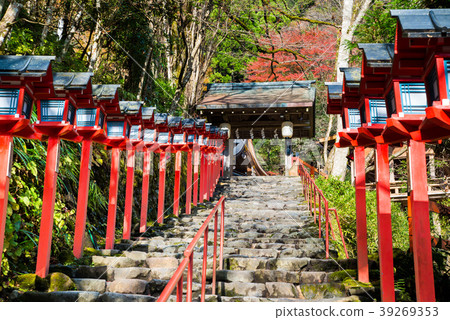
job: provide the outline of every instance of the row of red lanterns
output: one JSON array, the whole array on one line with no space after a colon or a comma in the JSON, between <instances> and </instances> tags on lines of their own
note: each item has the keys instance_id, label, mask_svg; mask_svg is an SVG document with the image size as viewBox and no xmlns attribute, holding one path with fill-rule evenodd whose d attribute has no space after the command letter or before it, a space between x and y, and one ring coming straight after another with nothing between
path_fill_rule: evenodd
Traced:
<instances>
[{"instance_id":1,"label":"row of red lanterns","mask_svg":"<svg viewBox=\"0 0 450 320\"><path fill-rule=\"evenodd\" d=\"M408 204L411 215L416 291L418 301L435 301L435 296L429 215L425 146L425 142L435 142L450 137L450 35L447 31L449 27L450 9L428 9L424 10L392 10L391 15L397 19L395 44L359 44L359 48L363 50L362 68L340 68L344 75L343 83L328 83L328 114L341 114L344 128L339 134L338 147L354 147L356 205L358 272L359 281L369 282L365 189L365 147L374 147L376 151L378 242L382 297L382 301L395 301L390 194L389 163L388 146L407 143L409 148L409 197Z\"/></svg>"},{"instance_id":2,"label":"row of red lanterns","mask_svg":"<svg viewBox=\"0 0 450 320\"><path fill-rule=\"evenodd\" d=\"M82 143L80 171L73 255L79 259L82 255L86 220L93 141L102 144L111 150L111 170L106 238L106 249L112 249L114 245L120 158L121 150L127 150L127 175L123 239L131 239L131 230L135 155L138 150L144 153L142 197L140 219L140 233L146 232L147 223L148 200L151 153L160 153L158 210L157 222L163 224L166 162L171 153L175 154L175 183L173 213L179 215L180 181L182 152L187 152L186 214L191 214L191 205L210 198L222 171L223 140L227 139L228 133L222 129L212 126L201 119L185 119L163 113L156 113L156 108L146 107L140 101L119 101L118 89L121 85L95 85L91 83L92 73L68 73L52 72L53 56L0 56L0 253L3 252L4 231L7 209L10 173L13 155L13 136L48 141L43 200L43 205L39 238L36 273L43 278L48 274L52 236L54 208L61 139ZM36 106L37 119L32 121L32 107ZM200 189L198 185L200 171Z\"/></svg>"}]
</instances>

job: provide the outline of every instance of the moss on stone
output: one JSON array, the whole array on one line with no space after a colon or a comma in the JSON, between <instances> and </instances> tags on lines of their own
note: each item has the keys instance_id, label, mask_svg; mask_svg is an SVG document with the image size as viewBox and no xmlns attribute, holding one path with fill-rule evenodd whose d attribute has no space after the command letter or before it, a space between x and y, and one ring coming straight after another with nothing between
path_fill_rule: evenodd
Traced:
<instances>
[{"instance_id":1,"label":"moss on stone","mask_svg":"<svg viewBox=\"0 0 450 320\"><path fill-rule=\"evenodd\" d=\"M374 286L370 283L366 283L358 281L350 277L348 277L344 279L342 283L343 283L346 288L356 287L371 288Z\"/></svg>"},{"instance_id":2,"label":"moss on stone","mask_svg":"<svg viewBox=\"0 0 450 320\"><path fill-rule=\"evenodd\" d=\"M87 256L102 255L101 251L99 250L95 250L97 249L87 247L87 248L84 249L83 256Z\"/></svg>"},{"instance_id":3,"label":"moss on stone","mask_svg":"<svg viewBox=\"0 0 450 320\"><path fill-rule=\"evenodd\" d=\"M344 280L345 278L350 277L356 277L357 273L356 270L352 269L345 269L347 270L342 270L334 272L328 276L329 281L336 281L340 282Z\"/></svg>"},{"instance_id":4,"label":"moss on stone","mask_svg":"<svg viewBox=\"0 0 450 320\"><path fill-rule=\"evenodd\" d=\"M58 254L57 258L60 264L66 265L73 264L76 258L75 257L72 251L73 250L63 250Z\"/></svg>"},{"instance_id":5,"label":"moss on stone","mask_svg":"<svg viewBox=\"0 0 450 320\"><path fill-rule=\"evenodd\" d=\"M47 280L40 277L35 274L21 274L23 275L19 275L16 279L16 283L19 288L19 290L25 291L34 290L41 291L45 291L49 288L49 284Z\"/></svg>"},{"instance_id":6,"label":"moss on stone","mask_svg":"<svg viewBox=\"0 0 450 320\"><path fill-rule=\"evenodd\" d=\"M56 272L51 274L47 277L49 281L50 285L49 286L49 292L60 291L64 291L77 290L77 288L75 284L71 279L71 278L64 274L62 273Z\"/></svg>"},{"instance_id":7,"label":"moss on stone","mask_svg":"<svg viewBox=\"0 0 450 320\"><path fill-rule=\"evenodd\" d=\"M303 296L307 299L311 299L332 298L338 296L345 296L345 291L344 293L345 288L341 285L336 285L331 283L329 284L309 284L301 285L301 289Z\"/></svg>"},{"instance_id":8,"label":"moss on stone","mask_svg":"<svg viewBox=\"0 0 450 320\"><path fill-rule=\"evenodd\" d=\"M236 260L232 259L229 259L229 270L240 270L239 265Z\"/></svg>"}]
</instances>

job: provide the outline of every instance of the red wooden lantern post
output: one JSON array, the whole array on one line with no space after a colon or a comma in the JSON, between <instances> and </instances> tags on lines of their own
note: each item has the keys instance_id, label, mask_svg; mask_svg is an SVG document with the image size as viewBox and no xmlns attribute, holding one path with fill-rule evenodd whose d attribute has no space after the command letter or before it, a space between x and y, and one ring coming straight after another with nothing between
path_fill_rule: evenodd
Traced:
<instances>
[{"instance_id":1,"label":"red wooden lantern post","mask_svg":"<svg viewBox=\"0 0 450 320\"><path fill-rule=\"evenodd\" d=\"M170 152L175 153L175 169L174 192L173 213L176 217L179 215L180 195L181 168L182 162L182 149L187 141L187 137L182 128L182 117L172 116L168 120L168 126L170 130L172 135Z\"/></svg>"},{"instance_id":2,"label":"red wooden lantern post","mask_svg":"<svg viewBox=\"0 0 450 320\"><path fill-rule=\"evenodd\" d=\"M147 229L148 198L149 192L149 184L152 162L152 152L159 147L156 142L156 138L157 134L155 128L154 120L154 116L155 108L142 108L142 116L144 124L144 157L143 172L142 193L141 206L140 227L139 232L144 233Z\"/></svg>"},{"instance_id":3,"label":"red wooden lantern post","mask_svg":"<svg viewBox=\"0 0 450 320\"><path fill-rule=\"evenodd\" d=\"M201 149L200 145L203 139L203 135L205 132L206 124L206 120L202 119L195 119L195 127L199 135L197 140L198 142L193 145L194 166L193 181L194 179L193 186L193 206L197 206L198 202L201 202L200 198L201 194L199 191L199 183L201 186L201 181L199 181L199 167L201 164Z\"/></svg>"},{"instance_id":4,"label":"red wooden lantern post","mask_svg":"<svg viewBox=\"0 0 450 320\"><path fill-rule=\"evenodd\" d=\"M391 223L389 164L384 161L388 155L388 146L376 144L376 138L380 136L386 125L387 112L385 102L383 98L384 88L387 77L391 70L392 63L393 47L389 44L360 44L359 48L364 50L362 66L360 89L361 99L359 105L362 126L358 128L358 135L352 143L355 147L356 189L358 194L356 199L361 207L365 197L360 190L359 194L357 189L362 189L365 168L364 167L365 159L363 151L358 157L358 149L373 145L376 149L377 164L376 168L377 182L377 213L379 240L380 267L383 271L381 272L382 296L382 301L394 301L395 297L394 289L392 241L392 228ZM366 254L368 249L361 249Z\"/></svg>"},{"instance_id":5,"label":"red wooden lantern post","mask_svg":"<svg viewBox=\"0 0 450 320\"><path fill-rule=\"evenodd\" d=\"M87 214L88 198L91 168L92 148L92 139L106 138L105 121L106 110L119 108L118 92L116 91L121 85L92 85L94 103L88 107L84 108L77 108L76 121L77 131L79 135L83 139L82 144L77 205L75 229L73 253L76 258L81 258L83 254L84 243L83 242L85 231Z\"/></svg>"},{"instance_id":6,"label":"red wooden lantern post","mask_svg":"<svg viewBox=\"0 0 450 320\"><path fill-rule=\"evenodd\" d=\"M155 152L160 153L159 174L158 205L157 218L157 222L162 225L164 218L165 189L165 177L166 171L167 153L170 154L171 133L168 127L168 115L164 113L157 113L155 116L155 125L158 131L157 142L159 146Z\"/></svg>"},{"instance_id":7,"label":"red wooden lantern post","mask_svg":"<svg viewBox=\"0 0 450 320\"><path fill-rule=\"evenodd\" d=\"M182 148L183 151L187 152L187 166L186 189L186 199L185 212L187 215L191 214L191 208L193 189L193 183L192 179L193 175L193 151L198 139L197 132L195 124L195 119L184 119L182 122L182 127L185 132L187 136L186 144Z\"/></svg>"},{"instance_id":8,"label":"red wooden lantern post","mask_svg":"<svg viewBox=\"0 0 450 320\"><path fill-rule=\"evenodd\" d=\"M142 138L143 132L142 113L141 111L143 102L135 101L121 101L120 106L121 110L126 113L131 125L129 140L126 146L127 152L127 167L126 190L123 229L123 234L122 239L129 240L131 236L132 220L133 197L134 183L134 172L136 148L142 149L143 142Z\"/></svg>"},{"instance_id":9,"label":"red wooden lantern post","mask_svg":"<svg viewBox=\"0 0 450 320\"><path fill-rule=\"evenodd\" d=\"M13 154L13 136L19 136L24 138L35 139L40 138L40 135L35 133L31 126L30 119L32 110L33 102L37 97L49 96L53 94L51 62L56 57L48 56L0 56L0 263L2 258L7 210L9 187L9 180L11 176L11 170ZM36 82L41 82L40 87L35 86Z\"/></svg>"},{"instance_id":10,"label":"red wooden lantern post","mask_svg":"<svg viewBox=\"0 0 450 320\"><path fill-rule=\"evenodd\" d=\"M344 69L344 79L346 86L341 83L326 83L328 90L328 94L327 99L328 103L327 112L330 114L338 114L342 112L343 126L345 129L339 133L340 139L337 146L351 146L358 133L357 129L360 125L361 121L358 109L353 109L349 110L348 106L355 108L357 105L358 97L356 97L359 87L358 83L360 79L358 72L360 70ZM354 153L355 175L355 191L356 213L356 230L358 269L358 280L364 282L369 282L368 256L367 247L367 232L366 211L365 166L365 158L364 147L356 147ZM342 104L348 107L342 109L340 100L344 100Z\"/></svg>"},{"instance_id":11,"label":"red wooden lantern post","mask_svg":"<svg viewBox=\"0 0 450 320\"><path fill-rule=\"evenodd\" d=\"M209 179L209 159L207 151L209 144L209 139L211 124L205 123L205 129L201 141L199 139L200 151L201 155L200 170L200 195L199 200L201 204L204 200L208 200L208 194L207 187Z\"/></svg>"},{"instance_id":12,"label":"red wooden lantern post","mask_svg":"<svg viewBox=\"0 0 450 320\"><path fill-rule=\"evenodd\" d=\"M450 27L450 11L446 9L427 9L425 10L392 10L390 14L398 19L395 47L394 63L390 105L392 112L392 120L388 125L390 130L383 132L388 140L390 131L405 136L408 143L410 195L409 201L412 218L411 223L417 297L417 301L427 302L435 301L435 295L431 246L425 148L424 142L450 137L450 122L448 116L450 112L449 94L450 49L450 36L447 31Z\"/></svg>"},{"instance_id":13,"label":"red wooden lantern post","mask_svg":"<svg viewBox=\"0 0 450 320\"><path fill-rule=\"evenodd\" d=\"M91 81L92 73L53 73L53 81L55 92L55 97L46 99L39 99L37 102L38 120L34 125L35 130L48 138L47 156L44 183L44 189L40 230L37 259L36 274L44 278L48 274L51 248L54 209L56 190L56 183L59 165L60 149L60 139L65 138L71 140L77 139L78 135L74 126L77 105L80 107L92 104L90 99L83 98L77 99L77 95L92 94L92 90Z\"/></svg>"},{"instance_id":14,"label":"red wooden lantern post","mask_svg":"<svg viewBox=\"0 0 450 320\"><path fill-rule=\"evenodd\" d=\"M105 245L105 249L114 249L117 206L117 199L119 179L120 163L120 157L121 149L126 148L131 129L131 125L125 110L122 108L117 108L110 111L107 110L106 125L106 137L100 137L93 139L96 141L106 145L111 149L111 168L110 181L109 198L106 235Z\"/></svg>"}]
</instances>

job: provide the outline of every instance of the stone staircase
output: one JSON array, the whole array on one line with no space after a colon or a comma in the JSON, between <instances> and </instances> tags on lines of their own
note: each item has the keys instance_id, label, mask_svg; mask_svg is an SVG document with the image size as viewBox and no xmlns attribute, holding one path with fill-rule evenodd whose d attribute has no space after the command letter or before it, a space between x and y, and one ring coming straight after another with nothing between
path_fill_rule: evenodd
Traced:
<instances>
[{"instance_id":1,"label":"stone staircase","mask_svg":"<svg viewBox=\"0 0 450 320\"><path fill-rule=\"evenodd\" d=\"M300 179L285 177L238 177L221 183L212 202L196 210L195 214L168 219L163 226L153 228L146 234L132 241L123 241L112 250L100 250L92 258L92 266L52 266L50 272L61 272L69 276L77 286L77 291L40 292L30 291L24 293L14 292L10 300L24 301L155 301L176 269L183 256L183 252L220 196L226 194L225 219L224 269L217 272L217 295L211 295L213 230L210 226L208 248L207 301L358 301L366 296L366 289L346 286L342 283L342 269L356 269L356 261L325 259L324 241L318 238L318 228L307 210L307 206L302 204ZM199 301L203 250L203 241L200 241L194 252L194 268L193 299ZM171 296L170 301L174 301L176 296Z\"/></svg>"}]
</instances>

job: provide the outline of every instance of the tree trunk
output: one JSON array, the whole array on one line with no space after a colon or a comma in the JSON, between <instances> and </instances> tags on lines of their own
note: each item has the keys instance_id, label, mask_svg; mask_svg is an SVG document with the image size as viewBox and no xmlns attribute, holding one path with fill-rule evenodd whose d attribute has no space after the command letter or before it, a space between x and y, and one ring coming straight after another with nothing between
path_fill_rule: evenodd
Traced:
<instances>
[{"instance_id":1,"label":"tree trunk","mask_svg":"<svg viewBox=\"0 0 450 320\"><path fill-rule=\"evenodd\" d=\"M341 34L336 65L336 78L338 82L343 82L343 74L340 70L341 67L348 67L348 61L350 53L346 45L347 41L351 41L355 30L357 26L361 21L364 15L371 4L372 0L364 0L364 1L353 23L352 22L354 0L343 0L343 12L341 30ZM335 150L333 162L330 174L337 177L343 181L345 178L347 166L347 156L350 148L340 148ZM337 116L337 132L342 131L342 124L341 117ZM339 142L339 136L338 135L335 142Z\"/></svg>"},{"instance_id":2,"label":"tree trunk","mask_svg":"<svg viewBox=\"0 0 450 320\"><path fill-rule=\"evenodd\" d=\"M148 67L153 50L153 47L149 48L148 47L148 52L146 58L143 68L139 83L138 91L137 100L141 100L142 98L143 93L144 89L145 81L146 76Z\"/></svg>"},{"instance_id":3,"label":"tree trunk","mask_svg":"<svg viewBox=\"0 0 450 320\"><path fill-rule=\"evenodd\" d=\"M64 39L64 43L62 51L61 56L56 59L59 61L61 61L62 57L67 53L69 49L70 43L77 29L78 24L81 18L83 12L84 11L80 10L75 17L75 18L72 24L65 40Z\"/></svg>"},{"instance_id":4,"label":"tree trunk","mask_svg":"<svg viewBox=\"0 0 450 320\"><path fill-rule=\"evenodd\" d=\"M5 41L5 40L11 29L12 25L16 20L18 16L23 5L21 2L17 1L12 1L8 7L3 17L0 22L0 47L2 47Z\"/></svg>"},{"instance_id":5,"label":"tree trunk","mask_svg":"<svg viewBox=\"0 0 450 320\"><path fill-rule=\"evenodd\" d=\"M5 0L0 0L0 17L3 12L4 4Z\"/></svg>"},{"instance_id":6,"label":"tree trunk","mask_svg":"<svg viewBox=\"0 0 450 320\"><path fill-rule=\"evenodd\" d=\"M54 2L53 0L49 0L47 4L47 13L44 27L43 27L41 35L41 44L45 40L48 34L49 28L49 26L52 21L53 14Z\"/></svg>"},{"instance_id":7,"label":"tree trunk","mask_svg":"<svg viewBox=\"0 0 450 320\"><path fill-rule=\"evenodd\" d=\"M329 121L327 130L324 142L324 149L323 153L324 159L324 164L328 163L327 162L328 150L328 141L330 137L330 133L332 128L333 120L333 115L329 115Z\"/></svg>"},{"instance_id":8,"label":"tree trunk","mask_svg":"<svg viewBox=\"0 0 450 320\"><path fill-rule=\"evenodd\" d=\"M96 3L96 25L94 33L93 43L91 47L90 54L88 70L89 72L93 72L96 68L98 58L100 54L101 47L100 42L102 34L102 32L100 22L100 0L97 0Z\"/></svg>"}]
</instances>

